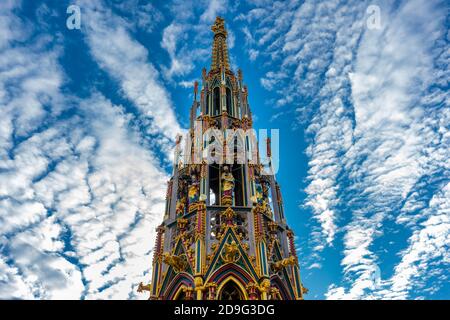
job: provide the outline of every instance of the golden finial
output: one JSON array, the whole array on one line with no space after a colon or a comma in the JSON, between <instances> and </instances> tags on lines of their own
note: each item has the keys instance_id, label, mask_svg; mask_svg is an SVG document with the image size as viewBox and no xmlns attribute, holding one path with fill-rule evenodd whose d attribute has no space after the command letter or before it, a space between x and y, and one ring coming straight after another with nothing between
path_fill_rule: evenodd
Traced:
<instances>
[{"instance_id":1,"label":"golden finial","mask_svg":"<svg viewBox=\"0 0 450 320\"><path fill-rule=\"evenodd\" d=\"M228 50L226 41L227 33L225 26L224 19L220 17L217 17L214 24L211 29L214 33L214 37L212 49L212 59L211 70L228 70L230 69L228 57Z\"/></svg>"},{"instance_id":2,"label":"golden finial","mask_svg":"<svg viewBox=\"0 0 450 320\"><path fill-rule=\"evenodd\" d=\"M217 16L214 24L211 28L215 35L219 34L223 34L226 38L227 34L227 31L225 30L224 19L218 16Z\"/></svg>"}]
</instances>

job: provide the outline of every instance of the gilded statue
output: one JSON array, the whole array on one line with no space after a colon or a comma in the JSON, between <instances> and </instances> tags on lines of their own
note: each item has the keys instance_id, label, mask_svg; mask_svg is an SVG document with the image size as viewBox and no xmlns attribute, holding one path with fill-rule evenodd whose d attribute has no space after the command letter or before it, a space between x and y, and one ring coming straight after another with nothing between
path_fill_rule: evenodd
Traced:
<instances>
[{"instance_id":1,"label":"gilded statue","mask_svg":"<svg viewBox=\"0 0 450 320\"><path fill-rule=\"evenodd\" d=\"M142 293L144 291L150 291L151 289L151 284L144 285L141 281L138 286L137 292L140 293Z\"/></svg>"},{"instance_id":2,"label":"gilded statue","mask_svg":"<svg viewBox=\"0 0 450 320\"><path fill-rule=\"evenodd\" d=\"M226 243L224 246L224 250L223 250L221 255L222 259L225 263L229 263L236 262L240 257L239 249L238 246L235 241L230 242L232 243Z\"/></svg>"},{"instance_id":3,"label":"gilded statue","mask_svg":"<svg viewBox=\"0 0 450 320\"><path fill-rule=\"evenodd\" d=\"M196 174L193 174L191 178L191 183L188 189L189 208L189 212L190 212L196 209L197 203L199 199L199 182L198 182Z\"/></svg>"},{"instance_id":4,"label":"gilded statue","mask_svg":"<svg viewBox=\"0 0 450 320\"><path fill-rule=\"evenodd\" d=\"M187 266L186 256L182 255L178 256L166 252L166 253L163 254L163 262L173 267L173 268L175 272L180 272L185 270Z\"/></svg>"},{"instance_id":5,"label":"gilded statue","mask_svg":"<svg viewBox=\"0 0 450 320\"><path fill-rule=\"evenodd\" d=\"M276 262L272 264L272 268L274 271L278 271L288 266L294 266L297 262L295 257L294 256L290 256L287 258L285 258Z\"/></svg>"},{"instance_id":6,"label":"gilded statue","mask_svg":"<svg viewBox=\"0 0 450 320\"><path fill-rule=\"evenodd\" d=\"M229 166L224 166L223 169L224 171L221 176L222 187L222 191L221 204L225 206L229 206L233 205L233 195L235 183L235 180L233 176L229 170Z\"/></svg>"},{"instance_id":7,"label":"gilded statue","mask_svg":"<svg viewBox=\"0 0 450 320\"><path fill-rule=\"evenodd\" d=\"M264 198L263 197L263 189L261 183L257 182L256 185L256 200L258 204L262 204Z\"/></svg>"},{"instance_id":8,"label":"gilded statue","mask_svg":"<svg viewBox=\"0 0 450 320\"><path fill-rule=\"evenodd\" d=\"M184 197L180 199L176 202L176 214L179 216L183 216L185 212L186 200Z\"/></svg>"}]
</instances>

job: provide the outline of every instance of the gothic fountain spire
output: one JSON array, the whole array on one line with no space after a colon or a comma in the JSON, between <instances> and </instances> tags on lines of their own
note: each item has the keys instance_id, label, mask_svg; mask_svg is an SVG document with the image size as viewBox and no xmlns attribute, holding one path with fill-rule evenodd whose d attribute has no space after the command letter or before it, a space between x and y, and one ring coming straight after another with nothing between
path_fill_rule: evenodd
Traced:
<instances>
[{"instance_id":1,"label":"gothic fountain spire","mask_svg":"<svg viewBox=\"0 0 450 320\"><path fill-rule=\"evenodd\" d=\"M211 70L202 69L201 84L194 82L194 99L190 112L190 129L185 136L183 149L181 145L181 135L176 139L174 170L167 187L166 204L162 222L157 231L152 268L151 284L138 286L138 291L150 291L150 299L177 300L301 300L306 291L301 282L298 259L294 242L294 235L287 225L280 188L272 171L266 172L258 154L259 146L253 127L248 97L248 90L243 81L242 71L238 71L236 76L229 66L226 29L222 18L217 17L212 28L213 38ZM270 139L267 144L267 158L272 159Z\"/></svg>"},{"instance_id":2,"label":"gothic fountain spire","mask_svg":"<svg viewBox=\"0 0 450 320\"><path fill-rule=\"evenodd\" d=\"M211 70L219 70L222 68L226 70L230 69L228 56L227 39L227 32L225 28L224 19L220 17L216 17L215 24L210 28L214 32L214 36L212 50L212 57Z\"/></svg>"}]
</instances>

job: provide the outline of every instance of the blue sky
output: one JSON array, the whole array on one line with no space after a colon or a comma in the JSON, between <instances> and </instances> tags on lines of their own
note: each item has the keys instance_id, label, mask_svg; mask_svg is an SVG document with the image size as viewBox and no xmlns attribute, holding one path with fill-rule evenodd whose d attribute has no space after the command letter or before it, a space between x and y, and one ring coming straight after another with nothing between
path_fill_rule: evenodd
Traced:
<instances>
[{"instance_id":1,"label":"blue sky","mask_svg":"<svg viewBox=\"0 0 450 320\"><path fill-rule=\"evenodd\" d=\"M449 8L445 1L430 0L392 1L232 1L217 0L207 1L3 1L0 9L0 298L51 299L146 299L135 292L139 281L149 282L155 228L162 220L166 182L170 175L174 136L187 128L194 80L200 80L202 67L209 67L212 33L209 29L217 14L226 18L232 69L242 68L256 128L280 129L280 168L277 177L282 189L288 223L295 229L304 285L310 289L307 299L449 299L450 293L448 282L450 233L449 62ZM66 28L67 7L73 3L81 8L81 30ZM379 26L369 27L373 12L367 8L374 4L380 11Z\"/></svg>"}]
</instances>

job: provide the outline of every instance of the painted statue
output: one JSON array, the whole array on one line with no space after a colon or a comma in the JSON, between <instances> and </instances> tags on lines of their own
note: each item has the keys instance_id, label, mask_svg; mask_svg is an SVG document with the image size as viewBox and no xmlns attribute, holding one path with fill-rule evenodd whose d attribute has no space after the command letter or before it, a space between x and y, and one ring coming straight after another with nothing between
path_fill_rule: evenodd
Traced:
<instances>
[{"instance_id":1,"label":"painted statue","mask_svg":"<svg viewBox=\"0 0 450 320\"><path fill-rule=\"evenodd\" d=\"M195 174L193 174L191 178L192 178L191 183L188 189L189 208L189 212L193 211L197 207L197 203L199 199L199 183Z\"/></svg>"},{"instance_id":2,"label":"painted statue","mask_svg":"<svg viewBox=\"0 0 450 320\"><path fill-rule=\"evenodd\" d=\"M185 212L185 209L186 201L184 197L180 199L176 202L176 212L177 216L183 216Z\"/></svg>"},{"instance_id":3,"label":"painted statue","mask_svg":"<svg viewBox=\"0 0 450 320\"><path fill-rule=\"evenodd\" d=\"M177 216L183 216L185 213L187 204L186 193L187 182L183 179L179 179L178 186L178 190L176 206L176 212Z\"/></svg>"},{"instance_id":4,"label":"painted statue","mask_svg":"<svg viewBox=\"0 0 450 320\"><path fill-rule=\"evenodd\" d=\"M262 204L264 198L263 195L263 188L260 182L257 182L256 185L256 201L258 204Z\"/></svg>"},{"instance_id":5,"label":"painted statue","mask_svg":"<svg viewBox=\"0 0 450 320\"><path fill-rule=\"evenodd\" d=\"M223 169L224 171L221 176L222 187L222 191L221 204L225 206L229 206L233 205L233 193L235 184L235 180L233 176L229 170L228 166L224 166Z\"/></svg>"}]
</instances>

